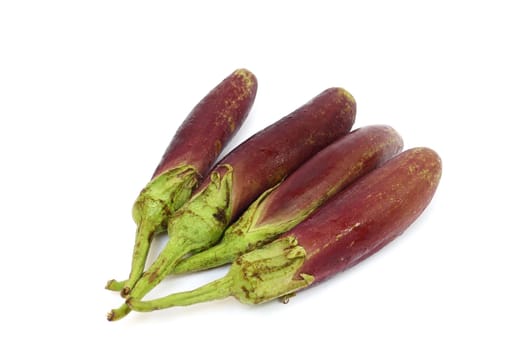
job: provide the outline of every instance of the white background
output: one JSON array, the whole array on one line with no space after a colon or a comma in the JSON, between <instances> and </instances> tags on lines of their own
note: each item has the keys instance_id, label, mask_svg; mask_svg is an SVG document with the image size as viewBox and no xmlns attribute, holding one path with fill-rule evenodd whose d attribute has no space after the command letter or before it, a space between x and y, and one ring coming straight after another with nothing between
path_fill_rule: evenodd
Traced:
<instances>
[{"instance_id":1,"label":"white background","mask_svg":"<svg viewBox=\"0 0 524 350\"><path fill-rule=\"evenodd\" d=\"M524 349L524 253L522 168L524 100L523 12L518 1L323 1L238 2L218 1L0 1L0 141L1 289L3 328L0 349L48 346L99 349L265 348L440 349L478 348ZM442 155L444 170L441 184L429 208L402 237L362 264L294 297L287 306L276 302L254 307L243 305L232 298L190 307L145 314L134 313L119 322L107 323L104 313L120 304L120 297L103 289L106 279L126 277L135 233L130 210L137 193L147 182L175 130L195 104L224 77L241 66L257 74L260 89L251 114L228 148L287 114L329 86L343 86L355 96L358 106L356 127L377 123L390 124L403 135L406 147L429 146ZM151 297L194 287L225 273L225 268L187 278L170 278L151 293Z\"/></svg>"}]
</instances>

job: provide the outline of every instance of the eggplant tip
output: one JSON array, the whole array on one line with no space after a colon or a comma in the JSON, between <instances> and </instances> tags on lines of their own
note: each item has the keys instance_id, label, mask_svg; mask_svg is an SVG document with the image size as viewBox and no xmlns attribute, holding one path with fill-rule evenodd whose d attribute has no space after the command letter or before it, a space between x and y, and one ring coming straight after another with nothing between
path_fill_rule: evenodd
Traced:
<instances>
[{"instance_id":1,"label":"eggplant tip","mask_svg":"<svg viewBox=\"0 0 524 350\"><path fill-rule=\"evenodd\" d=\"M109 280L106 282L105 289L107 289L111 290L111 286L117 281L114 279L110 279L112 280Z\"/></svg>"}]
</instances>

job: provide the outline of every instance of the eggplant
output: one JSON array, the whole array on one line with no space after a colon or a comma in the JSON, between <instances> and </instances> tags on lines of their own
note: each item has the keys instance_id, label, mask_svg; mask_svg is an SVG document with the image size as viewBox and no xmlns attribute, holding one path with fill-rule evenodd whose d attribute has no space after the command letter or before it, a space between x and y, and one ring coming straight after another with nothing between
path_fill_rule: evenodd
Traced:
<instances>
[{"instance_id":1,"label":"eggplant","mask_svg":"<svg viewBox=\"0 0 524 350\"><path fill-rule=\"evenodd\" d=\"M224 147L230 140L242 124L252 107L257 92L257 81L253 73L245 69L237 69L206 95L192 110L178 129L165 152L150 181L140 193L133 206L133 218L137 225L130 275L127 281L110 280L106 285L108 290L125 291L130 289L142 275L152 239L157 233L166 231L168 218L189 199L192 193L206 175Z\"/></svg>"}]
</instances>

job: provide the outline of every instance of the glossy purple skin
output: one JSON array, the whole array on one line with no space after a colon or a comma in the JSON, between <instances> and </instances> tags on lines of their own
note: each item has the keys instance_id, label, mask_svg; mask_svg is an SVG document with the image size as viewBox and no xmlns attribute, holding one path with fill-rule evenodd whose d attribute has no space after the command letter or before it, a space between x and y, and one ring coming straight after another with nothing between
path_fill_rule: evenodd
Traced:
<instances>
[{"instance_id":1,"label":"glossy purple skin","mask_svg":"<svg viewBox=\"0 0 524 350\"><path fill-rule=\"evenodd\" d=\"M233 136L246 118L254 102L257 90L257 81L255 76L246 69L239 69L226 78L205 96L193 109L179 128L171 141L154 173L153 178L164 172L181 165L191 165L195 167L200 176L205 176L219 155L223 148Z\"/></svg>"},{"instance_id":2,"label":"glossy purple skin","mask_svg":"<svg viewBox=\"0 0 524 350\"><path fill-rule=\"evenodd\" d=\"M379 250L406 230L429 204L437 187L441 174L441 160L433 150L426 148L415 148L406 151L388 161L384 165L358 180L350 187L342 192L306 220L284 235L297 237L298 244L306 250L306 259L296 276L303 273L315 276L314 284L319 282L358 263Z\"/></svg>"},{"instance_id":3,"label":"glossy purple skin","mask_svg":"<svg viewBox=\"0 0 524 350\"><path fill-rule=\"evenodd\" d=\"M345 90L338 88L331 88L326 90L295 111L254 135L238 146L219 162L217 166L228 164L233 167L232 206L232 220L236 219L252 201L256 199L261 193L278 183L316 153L348 132L354 123L356 111L356 105L354 99ZM205 187L209 179L203 181L201 188Z\"/></svg>"},{"instance_id":4,"label":"glossy purple skin","mask_svg":"<svg viewBox=\"0 0 524 350\"><path fill-rule=\"evenodd\" d=\"M305 208L311 208L312 203L320 204L360 177L376 168L402 150L403 142L399 134L390 126L382 125L374 125L357 129L327 146L310 159L288 177L266 200L257 222L257 227L295 219Z\"/></svg>"}]
</instances>

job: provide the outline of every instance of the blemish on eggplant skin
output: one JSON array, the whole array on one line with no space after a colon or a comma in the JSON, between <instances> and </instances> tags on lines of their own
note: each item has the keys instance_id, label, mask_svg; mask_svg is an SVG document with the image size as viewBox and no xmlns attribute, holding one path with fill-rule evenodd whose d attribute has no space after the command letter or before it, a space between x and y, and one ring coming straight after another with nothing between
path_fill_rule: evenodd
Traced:
<instances>
[{"instance_id":1,"label":"blemish on eggplant skin","mask_svg":"<svg viewBox=\"0 0 524 350\"><path fill-rule=\"evenodd\" d=\"M218 208L216 212L214 214L213 212L213 217L218 221L223 224L227 224L227 220L225 210L222 208Z\"/></svg>"},{"instance_id":2,"label":"blemish on eggplant skin","mask_svg":"<svg viewBox=\"0 0 524 350\"><path fill-rule=\"evenodd\" d=\"M215 152L217 155L221 152L222 148L222 144L221 144L220 140L216 140L215 143Z\"/></svg>"},{"instance_id":3,"label":"blemish on eggplant skin","mask_svg":"<svg viewBox=\"0 0 524 350\"><path fill-rule=\"evenodd\" d=\"M263 280L260 272L261 271L257 271L256 268L252 274L251 273L251 277L252 277L256 279L261 281Z\"/></svg>"},{"instance_id":4,"label":"blemish on eggplant skin","mask_svg":"<svg viewBox=\"0 0 524 350\"><path fill-rule=\"evenodd\" d=\"M151 283L153 283L156 279L158 275L157 271L154 271L149 277L148 281Z\"/></svg>"},{"instance_id":5,"label":"blemish on eggplant skin","mask_svg":"<svg viewBox=\"0 0 524 350\"><path fill-rule=\"evenodd\" d=\"M248 289L244 286L242 286L241 289L244 292L246 299L249 299L250 294Z\"/></svg>"}]
</instances>

